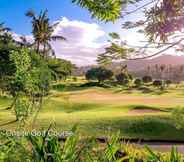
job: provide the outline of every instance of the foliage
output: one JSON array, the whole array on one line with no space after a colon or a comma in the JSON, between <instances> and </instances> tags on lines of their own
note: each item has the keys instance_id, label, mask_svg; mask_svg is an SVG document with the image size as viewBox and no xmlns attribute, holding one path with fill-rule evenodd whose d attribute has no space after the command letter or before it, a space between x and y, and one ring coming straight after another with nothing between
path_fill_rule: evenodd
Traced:
<instances>
[{"instance_id":1,"label":"foliage","mask_svg":"<svg viewBox=\"0 0 184 162\"><path fill-rule=\"evenodd\" d=\"M170 0L172 1L164 0L160 0L159 3L155 3L152 7L145 12L146 18L147 18L145 21L145 31L149 37L149 39L152 41L156 41L154 40L158 39L164 42L168 41L168 37L172 35L176 32L181 30L184 27L182 21L183 23L183 17L180 15L183 15L183 10L184 2L181 0Z\"/></svg>"},{"instance_id":2,"label":"foliage","mask_svg":"<svg viewBox=\"0 0 184 162\"><path fill-rule=\"evenodd\" d=\"M58 24L50 25L49 19L47 14L47 10L43 11L40 12L39 16L36 16L34 12L34 11L31 10L26 13L26 16L30 17L32 20L32 33L34 38L34 42L33 44L35 48L37 53L39 53L45 58L47 58L50 54L53 55L54 55L54 51L53 51L51 46L50 41L61 40L66 40L65 38L59 35L53 35L55 25L56 27L57 25Z\"/></svg>"},{"instance_id":3,"label":"foliage","mask_svg":"<svg viewBox=\"0 0 184 162\"><path fill-rule=\"evenodd\" d=\"M97 18L101 20L108 21L114 21L121 17L121 10L127 3L127 1L115 0L96 0L95 2L91 0L72 0L72 4L73 3L80 5L82 7L87 9L91 12L92 16L93 17Z\"/></svg>"},{"instance_id":4,"label":"foliage","mask_svg":"<svg viewBox=\"0 0 184 162\"><path fill-rule=\"evenodd\" d=\"M172 81L170 80L166 80L165 83L168 87L170 84L172 84Z\"/></svg>"},{"instance_id":5,"label":"foliage","mask_svg":"<svg viewBox=\"0 0 184 162\"><path fill-rule=\"evenodd\" d=\"M118 83L122 85L127 85L131 79L130 75L131 77L131 75L127 73L121 73L115 76Z\"/></svg>"},{"instance_id":6,"label":"foliage","mask_svg":"<svg viewBox=\"0 0 184 162\"><path fill-rule=\"evenodd\" d=\"M2 131L1 129L0 136L0 161L3 162L11 162L9 161L19 162L23 161L26 162L30 162L31 157L31 153L30 153L28 148L27 147L27 143L24 143L24 139L23 138L19 138L12 136L7 136L7 135L6 131Z\"/></svg>"},{"instance_id":7,"label":"foliage","mask_svg":"<svg viewBox=\"0 0 184 162\"><path fill-rule=\"evenodd\" d=\"M15 72L16 71L15 66L15 65L12 61L10 57L12 49L13 50L17 50L17 48L14 43L11 34L3 31L5 30L3 27L2 32L0 29L0 89L3 91L7 91L10 79Z\"/></svg>"},{"instance_id":8,"label":"foliage","mask_svg":"<svg viewBox=\"0 0 184 162\"><path fill-rule=\"evenodd\" d=\"M49 89L50 85L50 72L47 66L38 55L37 55L33 52L25 48L16 51L12 51L10 58L11 60L15 65L16 70L12 77L10 81L9 90L10 94L15 98L12 106L14 109L16 117L17 120L23 122L28 118L32 111L39 107L42 101L42 97L48 94Z\"/></svg>"},{"instance_id":9,"label":"foliage","mask_svg":"<svg viewBox=\"0 0 184 162\"><path fill-rule=\"evenodd\" d=\"M63 59L53 58L49 58L48 61L48 66L51 71L52 77L52 79L58 81L56 80L66 79L66 77L71 75L72 72L75 67L70 61L67 61Z\"/></svg>"},{"instance_id":10,"label":"foliage","mask_svg":"<svg viewBox=\"0 0 184 162\"><path fill-rule=\"evenodd\" d=\"M169 153L157 153L152 150L147 146L145 146L145 149L139 149L134 146L133 145L131 149L131 144L123 143L118 140L120 140L119 133L110 136L103 145L98 141L92 138L88 139L79 140L78 134L73 135L65 138L66 139L60 142L59 137L47 134L50 129L48 129L44 136L32 136L28 135L26 138L22 137L19 138L3 136L1 135L1 139L4 143L0 148L0 157L1 161L5 162L9 161L20 162L24 161L27 162L31 161L36 162L59 162L63 161L70 162L116 162L128 161L130 162L145 161L151 161L155 162L159 161L166 162L180 162L183 160L183 156L178 152L177 148L173 147ZM136 154L134 153L137 148ZM72 132L75 133L75 131Z\"/></svg>"},{"instance_id":11,"label":"foliage","mask_svg":"<svg viewBox=\"0 0 184 162\"><path fill-rule=\"evenodd\" d=\"M101 65L105 65L110 64L114 61L122 61L123 59L127 59L129 54L135 50L132 48L127 47L126 45L121 45L125 43L124 42L123 43L120 37L117 33L109 33L109 37L110 35L111 40L109 40L111 44L111 45L105 48L105 52L98 55L97 62Z\"/></svg>"},{"instance_id":12,"label":"foliage","mask_svg":"<svg viewBox=\"0 0 184 162\"><path fill-rule=\"evenodd\" d=\"M162 86L162 80L154 80L153 83L154 86L157 87Z\"/></svg>"},{"instance_id":13,"label":"foliage","mask_svg":"<svg viewBox=\"0 0 184 162\"><path fill-rule=\"evenodd\" d=\"M18 93L22 91L26 91L27 82L27 78L30 78L30 76L28 72L30 70L31 66L31 59L27 50L21 50L20 52L18 51L13 51L11 55L11 59L14 63L16 68L16 71L14 75L14 78L11 84L11 93L14 97L15 96L17 92Z\"/></svg>"},{"instance_id":14,"label":"foliage","mask_svg":"<svg viewBox=\"0 0 184 162\"><path fill-rule=\"evenodd\" d=\"M177 129L183 129L184 125L184 108L180 108L173 110L172 115L173 119Z\"/></svg>"},{"instance_id":15,"label":"foliage","mask_svg":"<svg viewBox=\"0 0 184 162\"><path fill-rule=\"evenodd\" d=\"M184 3L183 0L173 0L167 1L169 0L164 0L152 1L150 0L142 6L136 7L138 8L132 11L126 13L130 14L134 14L138 11L143 8L145 9L143 13L145 17L145 19L140 19L137 21L128 21L123 24L124 28L128 29L140 27L144 29L139 31L144 32L149 39L150 42L156 42L156 40L159 42L167 42L171 36L173 36L179 32L180 32L183 27L183 7ZM182 34L177 36L177 37L182 39Z\"/></svg>"},{"instance_id":16,"label":"foliage","mask_svg":"<svg viewBox=\"0 0 184 162\"><path fill-rule=\"evenodd\" d=\"M89 80L98 80L98 82L102 82L111 78L112 78L113 74L114 73L110 70L106 69L102 67L95 67L97 68L93 68L87 71L86 74L86 79Z\"/></svg>"},{"instance_id":17,"label":"foliage","mask_svg":"<svg viewBox=\"0 0 184 162\"><path fill-rule=\"evenodd\" d=\"M148 83L152 82L152 77L150 76L144 76L142 79L142 80L144 83Z\"/></svg>"},{"instance_id":18,"label":"foliage","mask_svg":"<svg viewBox=\"0 0 184 162\"><path fill-rule=\"evenodd\" d=\"M134 84L138 87L142 85L142 80L138 78L134 80Z\"/></svg>"},{"instance_id":19,"label":"foliage","mask_svg":"<svg viewBox=\"0 0 184 162\"><path fill-rule=\"evenodd\" d=\"M63 144L59 141L57 136L52 135L48 134L51 133L50 127L45 133L44 136L33 136L29 135L28 138L32 146L33 154L33 158L35 162L57 162L66 161L70 162L75 161L77 157L77 152L76 154L77 148L76 149L77 138L78 140L77 136L68 137L64 144L62 145Z\"/></svg>"}]
</instances>

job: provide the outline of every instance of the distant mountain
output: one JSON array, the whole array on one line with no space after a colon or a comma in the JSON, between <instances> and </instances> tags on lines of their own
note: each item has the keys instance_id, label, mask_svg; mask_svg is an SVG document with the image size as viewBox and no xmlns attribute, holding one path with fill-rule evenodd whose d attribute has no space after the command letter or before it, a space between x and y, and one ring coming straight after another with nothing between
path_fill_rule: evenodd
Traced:
<instances>
[{"instance_id":1,"label":"distant mountain","mask_svg":"<svg viewBox=\"0 0 184 162\"><path fill-rule=\"evenodd\" d=\"M155 58L150 59L136 60L126 61L123 63L127 64L129 70L132 71L137 71L142 70L148 67L149 66L153 66L157 64L160 65L174 65L172 66L180 65L184 65L184 56L180 56L166 55L161 55L163 56L159 56Z\"/></svg>"},{"instance_id":2,"label":"distant mountain","mask_svg":"<svg viewBox=\"0 0 184 162\"><path fill-rule=\"evenodd\" d=\"M174 67L175 66L177 66L184 65L184 56L165 55L164 55L162 55L151 59L133 60L124 61L124 65L127 65L128 69L128 71L135 75L136 76L142 76L146 74L147 74L147 70L148 66L153 67L156 65L165 65L170 66L170 65ZM79 67L74 71L74 75L83 75L87 72L86 71L93 67L97 66L95 65L91 65L93 66L87 66ZM119 67L120 63L114 63L108 67L111 69L112 69L116 71Z\"/></svg>"}]
</instances>

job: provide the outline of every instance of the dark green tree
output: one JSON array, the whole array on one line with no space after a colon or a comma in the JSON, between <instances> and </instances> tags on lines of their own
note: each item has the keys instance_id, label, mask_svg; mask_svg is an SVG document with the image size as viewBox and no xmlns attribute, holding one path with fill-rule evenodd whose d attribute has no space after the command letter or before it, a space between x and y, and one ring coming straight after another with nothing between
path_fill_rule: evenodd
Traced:
<instances>
[{"instance_id":1,"label":"dark green tree","mask_svg":"<svg viewBox=\"0 0 184 162\"><path fill-rule=\"evenodd\" d=\"M130 76L132 76L130 74L126 73L119 73L121 74L117 74L115 77L118 83L118 84L125 85L126 85L130 82L131 78Z\"/></svg>"},{"instance_id":2,"label":"dark green tree","mask_svg":"<svg viewBox=\"0 0 184 162\"><path fill-rule=\"evenodd\" d=\"M142 80L138 78L134 80L134 83L136 87L140 87L142 84Z\"/></svg>"},{"instance_id":3,"label":"dark green tree","mask_svg":"<svg viewBox=\"0 0 184 162\"><path fill-rule=\"evenodd\" d=\"M150 76L145 75L147 76L143 76L142 80L144 83L148 83L152 82L152 77Z\"/></svg>"},{"instance_id":4,"label":"dark green tree","mask_svg":"<svg viewBox=\"0 0 184 162\"><path fill-rule=\"evenodd\" d=\"M85 74L87 80L98 80L99 84L100 83L104 81L112 78L113 74L114 73L110 70L106 69L102 67L95 67L97 68L92 68L86 72L86 76Z\"/></svg>"},{"instance_id":5,"label":"dark green tree","mask_svg":"<svg viewBox=\"0 0 184 162\"><path fill-rule=\"evenodd\" d=\"M66 77L70 76L75 67L71 62L63 59L55 58L49 58L48 61L48 66L51 71L52 77L52 79L56 81L59 80L66 79Z\"/></svg>"}]
</instances>

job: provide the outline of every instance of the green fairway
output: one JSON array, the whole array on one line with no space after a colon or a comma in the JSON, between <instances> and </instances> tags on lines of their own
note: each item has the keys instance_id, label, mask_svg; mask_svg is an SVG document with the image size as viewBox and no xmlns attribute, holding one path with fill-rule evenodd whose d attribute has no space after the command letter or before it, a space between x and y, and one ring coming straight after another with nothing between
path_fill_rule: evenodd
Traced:
<instances>
[{"instance_id":1,"label":"green fairway","mask_svg":"<svg viewBox=\"0 0 184 162\"><path fill-rule=\"evenodd\" d=\"M47 128L51 122L55 122L58 130L69 130L73 125L78 124L80 134L93 136L94 135L100 137L107 135L112 132L121 131L122 137L133 138L160 139L169 139L182 140L184 136L184 130L177 130L174 125L170 112L174 109L181 108L184 103L182 96L182 86L177 88L173 85L168 90L161 94L156 91L148 93L143 93L139 90L135 89L124 90L120 88L111 88L107 89L99 87L74 87L74 85L62 88L61 84L58 89L54 88L49 96L45 99L43 107L37 118L36 123L37 128ZM9 110L1 110L0 117L0 123L3 124L14 120L13 112ZM11 99L7 98L0 98L0 106L2 109L8 106ZM14 123L3 126L3 128L13 128L16 124Z\"/></svg>"}]
</instances>

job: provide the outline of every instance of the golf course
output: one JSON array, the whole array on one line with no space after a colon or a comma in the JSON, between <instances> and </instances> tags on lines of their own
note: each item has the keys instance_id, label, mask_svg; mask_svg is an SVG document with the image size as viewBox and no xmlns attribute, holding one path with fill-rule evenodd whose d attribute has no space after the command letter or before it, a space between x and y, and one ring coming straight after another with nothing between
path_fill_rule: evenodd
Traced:
<instances>
[{"instance_id":1,"label":"golf course","mask_svg":"<svg viewBox=\"0 0 184 162\"><path fill-rule=\"evenodd\" d=\"M44 103L36 119L36 128L39 129L47 128L50 123L55 123L57 130L68 131L75 125L78 125L79 132L85 136L92 136L102 138L114 132L120 131L122 138L134 139L134 138L138 139L171 140L183 140L184 130L176 128L176 124L173 118L173 111L181 109L184 104L183 95L184 91L184 87L183 83L178 86L174 84L170 85L166 90L162 91L150 85L140 88L114 87L107 88L96 86L85 86L87 82L85 79L80 79L76 82L74 82L69 79L67 81L53 84L50 94L44 98ZM1 97L0 101L1 105L0 124L5 124L2 128L11 129L16 127L16 123L5 125L14 120L14 115L12 110L4 110L11 102L11 98L7 97Z\"/></svg>"}]
</instances>

